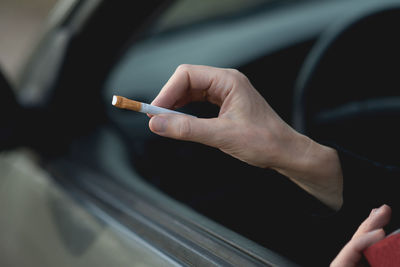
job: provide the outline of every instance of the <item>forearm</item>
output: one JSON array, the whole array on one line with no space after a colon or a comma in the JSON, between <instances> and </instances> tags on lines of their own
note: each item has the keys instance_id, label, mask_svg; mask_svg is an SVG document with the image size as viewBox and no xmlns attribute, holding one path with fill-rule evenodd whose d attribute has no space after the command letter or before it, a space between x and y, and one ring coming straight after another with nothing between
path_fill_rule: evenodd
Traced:
<instances>
[{"instance_id":1,"label":"forearm","mask_svg":"<svg viewBox=\"0 0 400 267\"><path fill-rule=\"evenodd\" d=\"M286 157L285 164L273 169L286 176L306 191L334 210L338 210L342 206L343 200L343 178L341 166L337 151L334 149L320 144L303 135L296 133L296 138L292 139L294 149Z\"/></svg>"}]
</instances>

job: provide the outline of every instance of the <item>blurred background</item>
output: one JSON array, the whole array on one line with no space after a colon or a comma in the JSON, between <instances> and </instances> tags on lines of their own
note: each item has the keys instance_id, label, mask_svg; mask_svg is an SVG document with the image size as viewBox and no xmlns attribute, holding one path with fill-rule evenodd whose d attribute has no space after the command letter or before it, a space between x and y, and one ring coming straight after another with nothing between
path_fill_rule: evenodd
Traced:
<instances>
[{"instance_id":1,"label":"blurred background","mask_svg":"<svg viewBox=\"0 0 400 267\"><path fill-rule=\"evenodd\" d=\"M17 74L27 57L32 50L38 40L41 33L47 16L57 1L55 0L37 0L33 1L27 0L0 0L0 65L1 67L8 77L10 82L15 83L17 76Z\"/></svg>"},{"instance_id":2,"label":"blurred background","mask_svg":"<svg viewBox=\"0 0 400 267\"><path fill-rule=\"evenodd\" d=\"M0 0L0 68L10 83L15 84L20 70L38 41L47 17L57 0ZM20 208L24 201L20 201L22 194L27 193L24 189L16 191L12 181L19 183L24 184L27 173L32 173L32 183L45 184L42 176L36 172L26 151L19 150L19 151L0 152L0 211L2 213L15 208ZM1 231L1 240L8 240L8 246L0 246L0 262L2 266L13 266L9 259L13 258L15 245L13 239L26 234L20 233ZM0 226L2 229L11 223L18 224L16 218L24 218L19 215L10 220L0 216ZM10 201L9 194L14 194L14 201ZM16 264L29 264L23 260ZM33 201L30 203L35 206L38 202ZM26 255L26 258L31 258L35 255ZM29 182L26 186L32 186Z\"/></svg>"}]
</instances>

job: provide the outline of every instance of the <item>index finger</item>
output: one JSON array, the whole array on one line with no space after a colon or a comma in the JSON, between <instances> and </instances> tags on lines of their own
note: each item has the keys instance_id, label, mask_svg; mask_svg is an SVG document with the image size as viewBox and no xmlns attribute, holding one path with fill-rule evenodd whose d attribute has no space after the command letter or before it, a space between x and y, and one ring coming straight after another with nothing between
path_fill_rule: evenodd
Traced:
<instances>
[{"instance_id":1,"label":"index finger","mask_svg":"<svg viewBox=\"0 0 400 267\"><path fill-rule=\"evenodd\" d=\"M154 105L167 108L175 108L180 107L190 102L197 101L209 101L220 106L232 87L233 81L229 79L225 79L228 69L224 69L206 66L196 65L188 65L184 64L179 66L171 77L151 104Z\"/></svg>"}]
</instances>

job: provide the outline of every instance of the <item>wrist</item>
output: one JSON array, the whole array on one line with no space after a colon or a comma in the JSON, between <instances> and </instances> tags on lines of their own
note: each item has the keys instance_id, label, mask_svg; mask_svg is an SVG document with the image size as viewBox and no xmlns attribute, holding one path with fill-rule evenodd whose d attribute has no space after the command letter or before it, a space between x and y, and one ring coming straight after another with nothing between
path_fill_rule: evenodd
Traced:
<instances>
[{"instance_id":1,"label":"wrist","mask_svg":"<svg viewBox=\"0 0 400 267\"><path fill-rule=\"evenodd\" d=\"M292 148L286 156L286 159L282 161L284 164L273 169L286 176L306 191L321 201L328 206L336 210L341 208L343 201L342 190L343 192L343 182L341 166L337 152L335 149L319 144L308 137L295 132L295 137L292 138L291 144Z\"/></svg>"}]
</instances>

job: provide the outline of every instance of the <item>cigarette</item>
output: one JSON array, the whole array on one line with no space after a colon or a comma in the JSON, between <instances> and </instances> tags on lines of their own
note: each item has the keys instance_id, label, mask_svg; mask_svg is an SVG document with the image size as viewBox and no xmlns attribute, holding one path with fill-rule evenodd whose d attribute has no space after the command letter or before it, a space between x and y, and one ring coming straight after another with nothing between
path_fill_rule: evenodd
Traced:
<instances>
[{"instance_id":1,"label":"cigarette","mask_svg":"<svg viewBox=\"0 0 400 267\"><path fill-rule=\"evenodd\" d=\"M114 95L112 101L112 105L119 108L131 110L143 113L152 114L150 115L164 114L168 113L171 114L175 114L188 115L188 114L183 113L168 109L151 105L126 98L127 97L118 96Z\"/></svg>"}]
</instances>

